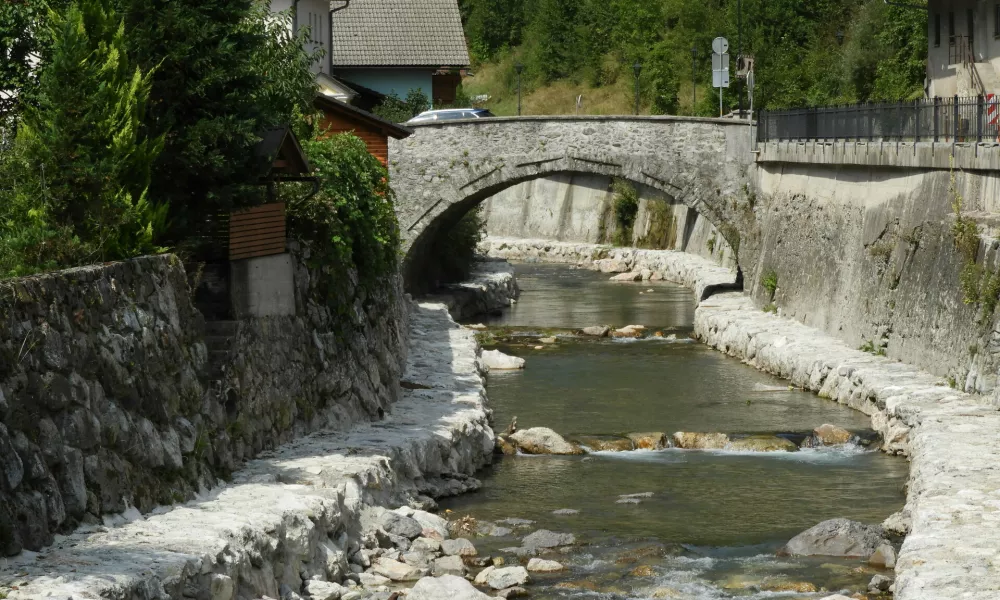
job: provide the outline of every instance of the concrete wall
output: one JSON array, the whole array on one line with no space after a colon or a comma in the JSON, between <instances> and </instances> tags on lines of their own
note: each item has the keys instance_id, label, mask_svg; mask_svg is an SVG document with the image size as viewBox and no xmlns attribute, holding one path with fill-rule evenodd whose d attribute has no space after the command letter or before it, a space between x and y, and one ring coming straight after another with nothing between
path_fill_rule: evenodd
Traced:
<instances>
[{"instance_id":1,"label":"concrete wall","mask_svg":"<svg viewBox=\"0 0 1000 600\"><path fill-rule=\"evenodd\" d=\"M293 258L288 252L283 254L232 261L230 268L233 312L238 316L248 317L295 316L295 300L294 271Z\"/></svg>"},{"instance_id":2,"label":"concrete wall","mask_svg":"<svg viewBox=\"0 0 1000 600\"><path fill-rule=\"evenodd\" d=\"M339 428L358 421L378 419L400 395L399 380L405 358L406 317L399 278L388 277L378 289L356 290L348 277L341 289L354 310L339 312L322 301L315 288L320 276L293 259L295 316L248 318L229 325L230 331L210 329L217 340L207 339L205 322L192 303L186 272L177 257L166 255L0 282L0 556L15 554L23 548L37 550L79 523L99 523L103 516L135 507L143 511L191 498L199 489L210 488L250 457L320 427Z\"/></svg>"},{"instance_id":3,"label":"concrete wall","mask_svg":"<svg viewBox=\"0 0 1000 600\"><path fill-rule=\"evenodd\" d=\"M740 254L747 287L759 306L775 303L781 313L830 333L855 347L863 347L952 379L956 387L987 393L995 389L1000 356L1000 333L995 315L983 313L981 305L965 303L959 277L965 263L956 250L952 230L954 219L951 174L948 170L797 163L769 161L758 163L748 214L753 225L746 227ZM978 262L995 271L997 190L997 172L955 172L955 188L962 197L965 212L979 222L981 238ZM778 281L773 299L763 282L772 272Z\"/></svg>"},{"instance_id":4,"label":"concrete wall","mask_svg":"<svg viewBox=\"0 0 1000 600\"><path fill-rule=\"evenodd\" d=\"M603 244L616 240L618 225L614 216L614 195L611 177L582 173L560 173L518 184L486 200L483 204L487 233L490 237L540 239L564 242ZM733 253L715 227L701 215L662 191L640 184L636 188L640 196L639 210L631 239L631 245L644 248L680 250L710 258L728 266L734 264Z\"/></svg>"}]
</instances>

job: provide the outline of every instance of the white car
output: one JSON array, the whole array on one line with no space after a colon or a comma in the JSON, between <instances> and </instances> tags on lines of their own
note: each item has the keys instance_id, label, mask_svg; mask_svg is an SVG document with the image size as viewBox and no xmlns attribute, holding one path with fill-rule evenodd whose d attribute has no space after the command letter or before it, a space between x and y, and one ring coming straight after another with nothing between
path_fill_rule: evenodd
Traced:
<instances>
[{"instance_id":1,"label":"white car","mask_svg":"<svg viewBox=\"0 0 1000 600\"><path fill-rule=\"evenodd\" d=\"M496 116L486 109L464 108L466 109L449 109L431 110L423 112L405 123L408 125L448 120L488 118Z\"/></svg>"}]
</instances>

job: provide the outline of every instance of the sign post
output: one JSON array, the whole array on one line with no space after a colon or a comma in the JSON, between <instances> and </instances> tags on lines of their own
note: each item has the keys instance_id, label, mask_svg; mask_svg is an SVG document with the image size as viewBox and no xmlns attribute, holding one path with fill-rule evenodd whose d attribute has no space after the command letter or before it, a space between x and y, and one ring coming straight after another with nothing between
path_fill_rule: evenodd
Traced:
<instances>
[{"instance_id":1,"label":"sign post","mask_svg":"<svg viewBox=\"0 0 1000 600\"><path fill-rule=\"evenodd\" d=\"M712 58L713 72L713 87L719 88L720 110L720 117L723 117L723 89L728 88L730 83L729 70L729 53L728 55L729 44L727 39L723 37L717 37L712 44L713 54Z\"/></svg>"}]
</instances>

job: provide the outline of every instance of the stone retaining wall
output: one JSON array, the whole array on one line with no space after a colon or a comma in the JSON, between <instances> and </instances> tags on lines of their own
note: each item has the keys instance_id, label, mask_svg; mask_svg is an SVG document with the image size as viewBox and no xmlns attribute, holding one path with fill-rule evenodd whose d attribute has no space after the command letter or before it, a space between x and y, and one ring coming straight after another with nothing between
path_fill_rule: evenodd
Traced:
<instances>
[{"instance_id":1,"label":"stone retaining wall","mask_svg":"<svg viewBox=\"0 0 1000 600\"><path fill-rule=\"evenodd\" d=\"M994 534L1000 522L997 504L1000 499L1000 474L995 466L1000 453L1000 415L986 398L950 389L945 381L912 366L850 348L841 341L799 323L757 310L746 296L731 293L711 297L696 310L695 332L704 342L758 368L790 380L794 384L870 414L873 428L882 433L884 451L908 455L911 463L906 509L912 520L911 531L903 544L896 568L895 599L902 600L986 599L1000 597L1000 539Z\"/></svg>"},{"instance_id":2,"label":"stone retaining wall","mask_svg":"<svg viewBox=\"0 0 1000 600\"><path fill-rule=\"evenodd\" d=\"M120 522L116 514L148 511L160 505L186 500L213 486L247 459L316 428L343 428L360 420L378 418L400 394L399 377L405 357L405 319L399 278L388 278L379 289L363 291L347 284L344 295L354 304L345 319L314 299L310 274L300 267L296 275L297 316L242 320L215 343L225 350L211 358L206 344L204 320L192 303L185 270L176 257L166 255L0 282L0 556L40 549L81 523Z\"/></svg>"},{"instance_id":3,"label":"stone retaining wall","mask_svg":"<svg viewBox=\"0 0 1000 600\"><path fill-rule=\"evenodd\" d=\"M518 297L519 291L513 267L504 259L487 259L477 261L468 279L462 282L448 285L427 297L428 301L444 303L454 319L461 320L493 313L510 306Z\"/></svg>"},{"instance_id":4,"label":"stone retaining wall","mask_svg":"<svg viewBox=\"0 0 1000 600\"><path fill-rule=\"evenodd\" d=\"M13 600L46 597L62 599L96 597L147 600L170 598L252 599L263 597L297 598L321 581L341 582L353 576L348 563L359 547L362 511L367 505L429 503L425 495L438 496L462 492L479 485L470 475L490 461L495 439L488 422L483 378L478 360L478 346L471 331L456 327L443 305L423 304L412 308L409 337L409 362L403 378L407 385L400 401L391 406L384 421L358 424L346 431L323 431L297 440L246 464L230 484L200 495L194 501L159 509L147 518L130 514L132 522L116 527L86 526L38 554L26 553L0 565L0 593Z\"/></svg>"}]
</instances>

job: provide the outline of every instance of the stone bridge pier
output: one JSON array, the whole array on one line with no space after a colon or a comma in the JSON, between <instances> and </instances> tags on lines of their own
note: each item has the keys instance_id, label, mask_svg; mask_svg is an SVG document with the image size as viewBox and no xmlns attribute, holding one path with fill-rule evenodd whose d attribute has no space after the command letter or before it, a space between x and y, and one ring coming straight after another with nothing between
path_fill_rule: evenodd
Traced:
<instances>
[{"instance_id":1,"label":"stone bridge pier","mask_svg":"<svg viewBox=\"0 0 1000 600\"><path fill-rule=\"evenodd\" d=\"M515 117L452 121L414 126L414 136L390 143L390 171L392 186L397 195L397 213L403 238L405 279L408 291L423 292L427 255L437 235L449 229L472 208L490 196L521 182L560 173L587 173L622 178L657 189L706 217L736 249L743 229L753 220L745 215L750 198L749 172L753 164L753 130L745 121L683 117Z\"/></svg>"}]
</instances>

